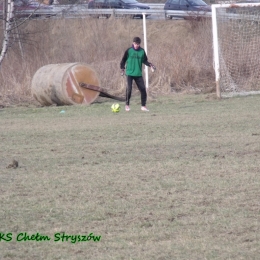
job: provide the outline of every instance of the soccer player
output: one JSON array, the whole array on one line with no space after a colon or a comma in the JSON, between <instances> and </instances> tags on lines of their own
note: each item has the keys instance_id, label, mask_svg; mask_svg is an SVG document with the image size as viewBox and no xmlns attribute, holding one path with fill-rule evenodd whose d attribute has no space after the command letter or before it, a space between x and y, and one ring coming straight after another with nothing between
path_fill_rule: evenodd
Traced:
<instances>
[{"instance_id":1,"label":"soccer player","mask_svg":"<svg viewBox=\"0 0 260 260\"><path fill-rule=\"evenodd\" d=\"M144 49L140 47L141 41L140 37L134 37L133 41L132 46L126 50L120 63L121 75L126 74L127 78L126 99L125 111L130 111L130 101L132 89L132 84L134 80L141 94L141 111L149 111L146 106L147 96L146 88L144 82L142 74L142 64L151 67L152 70L155 70L155 66L152 63L148 62L148 59Z\"/></svg>"}]
</instances>

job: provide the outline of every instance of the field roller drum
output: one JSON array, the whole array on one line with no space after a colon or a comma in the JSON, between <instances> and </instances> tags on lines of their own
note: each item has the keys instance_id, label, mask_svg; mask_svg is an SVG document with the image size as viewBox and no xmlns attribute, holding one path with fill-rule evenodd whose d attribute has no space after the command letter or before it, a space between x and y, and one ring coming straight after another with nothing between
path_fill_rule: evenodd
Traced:
<instances>
[{"instance_id":1,"label":"field roller drum","mask_svg":"<svg viewBox=\"0 0 260 260\"><path fill-rule=\"evenodd\" d=\"M98 96L106 97L122 101L124 99L109 94L107 90L100 87L100 81L95 70L85 63L64 63L62 64L52 64L46 65L38 69L33 77L31 87L33 96L40 104L45 106L54 105L66 105L85 104L87 105L92 103L96 100Z\"/></svg>"}]
</instances>

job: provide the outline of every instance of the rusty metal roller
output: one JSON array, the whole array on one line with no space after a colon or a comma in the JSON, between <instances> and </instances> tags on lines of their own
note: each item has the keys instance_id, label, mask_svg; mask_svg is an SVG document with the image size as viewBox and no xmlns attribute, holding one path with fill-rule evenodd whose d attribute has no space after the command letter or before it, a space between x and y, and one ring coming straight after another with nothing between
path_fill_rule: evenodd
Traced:
<instances>
[{"instance_id":1,"label":"rusty metal roller","mask_svg":"<svg viewBox=\"0 0 260 260\"><path fill-rule=\"evenodd\" d=\"M99 86L100 86L100 82L96 72L91 66L83 63L66 63L62 64L52 64L46 65L38 69L33 77L31 86L32 90L32 94L35 99L42 105L48 106L53 104L62 105L85 104L90 104L95 101L100 94L102 90Z\"/></svg>"}]
</instances>

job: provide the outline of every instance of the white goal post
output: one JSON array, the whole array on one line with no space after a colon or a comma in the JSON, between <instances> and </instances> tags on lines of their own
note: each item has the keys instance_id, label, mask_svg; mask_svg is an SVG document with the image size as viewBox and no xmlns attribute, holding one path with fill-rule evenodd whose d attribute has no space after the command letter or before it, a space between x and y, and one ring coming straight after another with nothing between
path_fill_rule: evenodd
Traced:
<instances>
[{"instance_id":1,"label":"white goal post","mask_svg":"<svg viewBox=\"0 0 260 260\"><path fill-rule=\"evenodd\" d=\"M225 4L212 4L212 25L213 39L214 63L216 86L216 93L219 98L224 95L228 96L232 96L238 93L260 93L260 0L259 3Z\"/></svg>"}]
</instances>

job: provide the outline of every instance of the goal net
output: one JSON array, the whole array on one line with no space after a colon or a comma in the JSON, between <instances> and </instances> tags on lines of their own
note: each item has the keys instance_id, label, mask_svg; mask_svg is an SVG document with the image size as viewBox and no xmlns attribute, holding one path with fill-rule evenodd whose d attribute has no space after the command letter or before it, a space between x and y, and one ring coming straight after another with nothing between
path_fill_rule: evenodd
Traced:
<instances>
[{"instance_id":1,"label":"goal net","mask_svg":"<svg viewBox=\"0 0 260 260\"><path fill-rule=\"evenodd\" d=\"M226 96L231 96L239 93L243 94L250 93L260 93L260 11L260 3L246 3L242 4L220 4L212 5L212 21L213 37L214 59L214 66L216 78L217 97Z\"/></svg>"}]
</instances>

